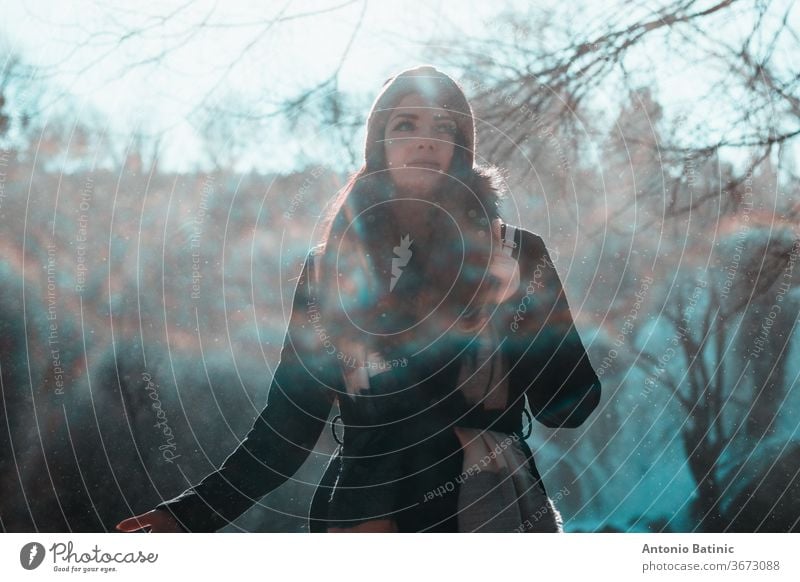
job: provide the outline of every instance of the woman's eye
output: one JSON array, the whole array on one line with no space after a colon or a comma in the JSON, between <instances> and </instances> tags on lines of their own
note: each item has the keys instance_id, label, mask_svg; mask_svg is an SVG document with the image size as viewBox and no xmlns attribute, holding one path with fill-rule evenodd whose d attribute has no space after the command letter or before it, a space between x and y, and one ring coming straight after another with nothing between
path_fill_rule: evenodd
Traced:
<instances>
[{"instance_id":1,"label":"woman's eye","mask_svg":"<svg viewBox=\"0 0 800 582\"><path fill-rule=\"evenodd\" d=\"M449 134L454 136L456 133L456 128L454 125L450 124L442 124L437 127L437 130L440 132Z\"/></svg>"},{"instance_id":2,"label":"woman's eye","mask_svg":"<svg viewBox=\"0 0 800 582\"><path fill-rule=\"evenodd\" d=\"M394 127L394 131L409 131L414 129L414 128L413 124L409 121L405 120L399 123Z\"/></svg>"}]
</instances>

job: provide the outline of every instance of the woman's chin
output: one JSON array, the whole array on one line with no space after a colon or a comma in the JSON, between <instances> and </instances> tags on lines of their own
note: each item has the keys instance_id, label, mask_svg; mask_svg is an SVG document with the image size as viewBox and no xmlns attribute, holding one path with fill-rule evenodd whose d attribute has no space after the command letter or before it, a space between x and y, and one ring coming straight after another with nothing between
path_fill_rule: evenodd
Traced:
<instances>
[{"instance_id":1,"label":"woman's chin","mask_svg":"<svg viewBox=\"0 0 800 582\"><path fill-rule=\"evenodd\" d=\"M441 183L441 176L433 176L429 174L417 177L404 179L397 184L397 190L403 195L407 197L420 198L427 199L432 197L440 187Z\"/></svg>"}]
</instances>

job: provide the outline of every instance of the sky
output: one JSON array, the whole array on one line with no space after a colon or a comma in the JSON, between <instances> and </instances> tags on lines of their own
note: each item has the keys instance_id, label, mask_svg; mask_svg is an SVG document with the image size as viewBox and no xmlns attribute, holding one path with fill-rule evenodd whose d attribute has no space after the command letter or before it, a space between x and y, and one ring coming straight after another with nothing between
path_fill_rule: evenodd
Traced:
<instances>
[{"instance_id":1,"label":"sky","mask_svg":"<svg viewBox=\"0 0 800 582\"><path fill-rule=\"evenodd\" d=\"M366 2L349 0L275 1L266 3L242 0L139 2L133 10L131 3L78 0L69 3L49 0L28 3L0 0L0 41L48 73L49 80L71 96L60 105L74 121L94 112L108 123L108 132L128 140L134 131L163 136L161 166L190 171L204 157L203 142L197 135L198 115L204 105L242 104L242 110L270 111L270 104L318 83L337 67L353 38L339 75L339 90L363 97L366 108L385 79L396 71L424 62L424 47L461 34L470 36L507 33L498 17L504 10L543 10L558 4L553 1L530 3L509 0L497 2L461 1ZM656 53L643 51L629 57L640 64L653 63L653 76L644 79L662 88L656 95L665 108L689 109L710 83L709 64L688 58L692 48L677 45ZM291 141L277 135L272 126L254 127L271 146L268 155L257 153L258 160L246 160L264 170L278 170L293 166L303 155ZM606 3L589 3L586 11L557 26L590 27L607 17ZM619 106L619 95L612 90L596 92L593 105L613 118L612 109ZM546 43L551 31L532 31ZM279 16L287 19L271 27L268 21ZM702 122L713 123L714 112Z\"/></svg>"},{"instance_id":2,"label":"sky","mask_svg":"<svg viewBox=\"0 0 800 582\"><path fill-rule=\"evenodd\" d=\"M103 5L85 0L74 2L42 1L31 3L1 1L0 36L29 62L56 70L53 81L74 96L69 106L76 116L92 108L111 118L111 129L124 133L137 126L148 132L166 131L169 143L166 165L191 165L193 157L201 155L192 124L187 120L201 103L211 103L232 93L240 93L255 101L263 96L265 104L316 84L338 65L364 8L363 2L336 1L286 2L257 3L238 0L221 3L198 1L185 6L183 2L144 3L133 12L122 3ZM372 92L393 72L420 62L420 46L442 31L444 2L415 2L413 11L401 2L366 3L362 24L339 76L341 91ZM487 20L497 10L479 2L459 3L470 10L451 12L447 19L484 14ZM268 29L263 20L278 15L298 17ZM143 25L147 30L118 44L116 38ZM159 61L131 66L159 55L166 49L166 55ZM197 23L206 22L209 29L198 30ZM171 13L168 22L157 19ZM470 27L471 17L460 24ZM278 167L289 161L276 159ZM318 16L302 16L322 10Z\"/></svg>"}]
</instances>

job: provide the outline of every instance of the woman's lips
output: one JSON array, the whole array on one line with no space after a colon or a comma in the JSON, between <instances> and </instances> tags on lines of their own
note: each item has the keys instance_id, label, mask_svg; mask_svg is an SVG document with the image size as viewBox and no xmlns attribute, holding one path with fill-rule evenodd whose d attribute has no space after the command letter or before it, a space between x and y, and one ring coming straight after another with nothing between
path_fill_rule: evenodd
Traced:
<instances>
[{"instance_id":1,"label":"woman's lips","mask_svg":"<svg viewBox=\"0 0 800 582\"><path fill-rule=\"evenodd\" d=\"M435 162L419 161L413 161L405 165L408 167L412 167L429 169L438 170L440 169L440 165Z\"/></svg>"}]
</instances>

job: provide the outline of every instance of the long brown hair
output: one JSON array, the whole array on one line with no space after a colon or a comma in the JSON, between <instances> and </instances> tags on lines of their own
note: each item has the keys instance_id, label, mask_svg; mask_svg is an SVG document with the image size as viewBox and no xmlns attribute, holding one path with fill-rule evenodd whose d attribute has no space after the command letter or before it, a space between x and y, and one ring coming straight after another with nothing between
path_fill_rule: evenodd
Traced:
<instances>
[{"instance_id":1,"label":"long brown hair","mask_svg":"<svg viewBox=\"0 0 800 582\"><path fill-rule=\"evenodd\" d=\"M397 247L412 245L393 218L390 206L396 195L394 185L386 168L369 171L366 165L354 174L332 203L323 223L319 254L314 275L323 325L344 362L351 362L354 356L347 351L353 343L370 346L365 352L375 351L390 359L416 356L435 340L457 328L469 329L482 306L480 290L486 285L490 262L496 241L492 235L492 222L499 219L500 177L496 169L466 167L457 142L456 153L441 188L432 201L432 227L426 248L413 248L414 259L404 266L396 287L392 291L391 282L397 275L392 263L399 260Z\"/></svg>"}]
</instances>

